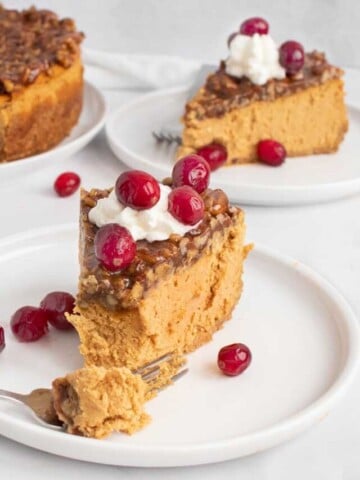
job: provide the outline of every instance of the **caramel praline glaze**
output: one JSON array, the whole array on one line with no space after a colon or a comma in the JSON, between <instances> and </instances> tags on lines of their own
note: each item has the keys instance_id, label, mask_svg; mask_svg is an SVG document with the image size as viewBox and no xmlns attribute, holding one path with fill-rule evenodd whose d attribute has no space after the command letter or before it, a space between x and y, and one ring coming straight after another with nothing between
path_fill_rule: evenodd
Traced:
<instances>
[{"instance_id":1,"label":"caramel praline glaze","mask_svg":"<svg viewBox=\"0 0 360 480\"><path fill-rule=\"evenodd\" d=\"M333 78L340 78L343 74L342 70L329 64L324 54L316 51L305 54L305 61L303 69L295 75L287 77L283 79L271 79L263 85L256 85L245 77L238 78L228 75L225 70L225 63L222 62L218 71L209 76L203 89L198 97L196 102L190 102L186 108L186 113L193 112L197 119L219 117L236 107L246 106L253 102L260 101L271 101L306 89L311 86L319 85Z\"/></svg>"},{"instance_id":2,"label":"caramel praline glaze","mask_svg":"<svg viewBox=\"0 0 360 480\"><path fill-rule=\"evenodd\" d=\"M221 190L206 190L202 195L205 206L205 214L203 220L185 235L171 235L168 240L149 242L145 240L136 241L137 249L135 258L129 267L114 274L103 268L95 255L94 238L98 229L88 218L88 213L98 200L109 195L109 190L100 190L94 189L89 192L82 191L81 208L81 222L84 227L80 240L80 254L83 259L78 304L95 297L108 304L110 296L116 296L118 309L140 300L139 299L156 277L184 265L193 263L201 254L213 232L229 227L233 220L233 216L239 213L239 209L230 206L226 194Z\"/></svg>"},{"instance_id":3,"label":"caramel praline glaze","mask_svg":"<svg viewBox=\"0 0 360 480\"><path fill-rule=\"evenodd\" d=\"M4 9L0 4L0 94L10 93L14 90L33 83L41 73L48 72L53 65L57 64L65 68L70 67L79 56L79 46L85 35L77 31L74 21L67 18L61 19L54 13L48 10L38 10L34 7L21 11Z\"/></svg>"}]
</instances>

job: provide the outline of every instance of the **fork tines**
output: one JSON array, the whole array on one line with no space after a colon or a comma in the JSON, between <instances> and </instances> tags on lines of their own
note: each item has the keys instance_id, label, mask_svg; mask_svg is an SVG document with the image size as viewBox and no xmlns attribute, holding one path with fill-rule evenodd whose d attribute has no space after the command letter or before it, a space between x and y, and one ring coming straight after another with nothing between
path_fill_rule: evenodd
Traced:
<instances>
[{"instance_id":1,"label":"fork tines","mask_svg":"<svg viewBox=\"0 0 360 480\"><path fill-rule=\"evenodd\" d=\"M143 365L134 371L135 374L138 374L143 375L149 368L156 367L159 365L164 362L170 361L172 360L174 355L173 352L169 352L148 363L144 365Z\"/></svg>"},{"instance_id":2,"label":"fork tines","mask_svg":"<svg viewBox=\"0 0 360 480\"><path fill-rule=\"evenodd\" d=\"M159 376L161 369L161 364L167 362L171 362L174 358L174 353L170 352L165 354L133 371L134 374L139 374L146 383L150 382L154 380ZM188 369L186 368L177 373L172 377L170 379L171 382L175 382L188 372Z\"/></svg>"},{"instance_id":3,"label":"fork tines","mask_svg":"<svg viewBox=\"0 0 360 480\"><path fill-rule=\"evenodd\" d=\"M168 130L163 129L158 132L153 131L152 134L155 139L158 143L165 143L169 145L173 143L175 143L179 145L181 145L182 141L180 136L176 133L169 130Z\"/></svg>"}]
</instances>

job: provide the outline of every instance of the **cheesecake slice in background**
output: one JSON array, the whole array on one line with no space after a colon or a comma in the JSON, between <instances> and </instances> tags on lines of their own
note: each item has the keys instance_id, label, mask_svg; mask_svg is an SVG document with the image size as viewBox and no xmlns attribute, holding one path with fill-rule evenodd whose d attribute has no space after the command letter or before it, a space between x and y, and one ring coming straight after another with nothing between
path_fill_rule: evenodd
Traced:
<instances>
[{"instance_id":1,"label":"cheesecake slice in background","mask_svg":"<svg viewBox=\"0 0 360 480\"><path fill-rule=\"evenodd\" d=\"M305 53L301 44L294 41L285 42L279 49L269 34L269 27L263 19L255 18L244 22L239 30L229 38L229 57L221 63L219 69L208 77L204 85L186 105L183 120L182 144L177 151L178 158L197 151L208 145L218 145L225 147L226 155L225 165L230 165L254 162L259 160L257 147L260 141L271 139L283 145L289 157L336 152L348 128L348 121L344 98L343 70L329 64L324 54L319 52Z\"/></svg>"}]
</instances>

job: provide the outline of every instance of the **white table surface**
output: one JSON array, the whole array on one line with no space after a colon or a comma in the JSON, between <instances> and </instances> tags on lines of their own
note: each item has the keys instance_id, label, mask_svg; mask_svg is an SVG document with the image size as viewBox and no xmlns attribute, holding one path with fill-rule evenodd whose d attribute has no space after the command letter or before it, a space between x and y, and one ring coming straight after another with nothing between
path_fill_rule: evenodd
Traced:
<instances>
[{"instance_id":1,"label":"white table surface","mask_svg":"<svg viewBox=\"0 0 360 480\"><path fill-rule=\"evenodd\" d=\"M198 467L171 469L141 469L112 467L79 462L54 456L34 450L0 437L0 478L12 480L36 480L85 478L89 480L125 479L150 480L154 479L179 480L199 480L205 477L209 480L240 478L244 480L322 480L360 480L360 374L357 380L336 409L320 424L296 439L272 450L246 458L220 464ZM305 207L279 208L246 207L249 240L266 244L284 253L291 255L308 264L329 279L345 296L358 314L360 313L359 280L360 264L360 194L337 202ZM74 157L50 164L43 170L0 186L0 237L47 225L74 222L78 215L78 195L63 199L56 197L52 190L52 184L56 176L63 171L72 170L80 174L83 186L105 187L112 183L123 167L110 151L102 132L88 147ZM136 94L123 92L105 92L112 109ZM73 16L80 16L85 2L64 1L65 5ZM9 1L10 5L18 7L29 2ZM61 2L49 1L53 9Z\"/></svg>"}]
</instances>

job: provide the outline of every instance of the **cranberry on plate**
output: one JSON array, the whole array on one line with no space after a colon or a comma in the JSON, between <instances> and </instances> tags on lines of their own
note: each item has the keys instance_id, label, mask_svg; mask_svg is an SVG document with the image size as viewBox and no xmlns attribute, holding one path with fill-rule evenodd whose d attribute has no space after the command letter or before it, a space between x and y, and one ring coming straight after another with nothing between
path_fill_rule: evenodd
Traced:
<instances>
[{"instance_id":1,"label":"cranberry on plate","mask_svg":"<svg viewBox=\"0 0 360 480\"><path fill-rule=\"evenodd\" d=\"M227 153L226 148L222 145L217 143L213 143L202 147L197 150L197 154L204 158L210 166L211 171L214 171L225 163L227 159Z\"/></svg>"},{"instance_id":2,"label":"cranberry on plate","mask_svg":"<svg viewBox=\"0 0 360 480\"><path fill-rule=\"evenodd\" d=\"M218 361L217 361L219 369L227 376L236 376L240 374L247 369L250 364L252 359L252 355L250 350L245 344L239 343L233 343L235 344L228 345L221 348L218 354Z\"/></svg>"},{"instance_id":3,"label":"cranberry on plate","mask_svg":"<svg viewBox=\"0 0 360 480\"><path fill-rule=\"evenodd\" d=\"M64 172L57 177L54 183L54 188L56 192L60 197L64 197L72 195L79 187L81 181L79 175L74 172Z\"/></svg>"},{"instance_id":4,"label":"cranberry on plate","mask_svg":"<svg viewBox=\"0 0 360 480\"><path fill-rule=\"evenodd\" d=\"M260 17L253 17L246 20L241 24L240 29L240 33L243 35L252 36L257 33L258 34L263 35L267 34L269 30L269 26L268 22L264 19Z\"/></svg>"},{"instance_id":5,"label":"cranberry on plate","mask_svg":"<svg viewBox=\"0 0 360 480\"><path fill-rule=\"evenodd\" d=\"M115 192L119 202L134 209L139 210L148 209L154 206L160 200L160 187L158 182L154 177L147 173L139 170L130 170L132 171L127 171L121 174L118 178L115 185Z\"/></svg>"},{"instance_id":6,"label":"cranberry on plate","mask_svg":"<svg viewBox=\"0 0 360 480\"><path fill-rule=\"evenodd\" d=\"M19 341L24 342L32 342L37 340L46 334L48 330L48 318L46 312L40 308L29 306L25 306L18 309L11 317L10 324L12 331Z\"/></svg>"},{"instance_id":7,"label":"cranberry on plate","mask_svg":"<svg viewBox=\"0 0 360 480\"><path fill-rule=\"evenodd\" d=\"M187 185L191 187L199 193L201 193L207 189L210 181L210 167L206 160L202 157L195 154L191 154L177 161L172 172L173 186L176 187Z\"/></svg>"},{"instance_id":8,"label":"cranberry on plate","mask_svg":"<svg viewBox=\"0 0 360 480\"><path fill-rule=\"evenodd\" d=\"M287 153L285 147L280 143L274 140L266 139L259 142L257 148L258 157L261 162L271 166L279 166L284 163Z\"/></svg>"},{"instance_id":9,"label":"cranberry on plate","mask_svg":"<svg viewBox=\"0 0 360 480\"><path fill-rule=\"evenodd\" d=\"M134 258L136 253L136 244L130 232L126 228L114 223L113 223L102 226L97 232L94 239L95 251L96 258L97 258L104 268L112 272L120 271L130 265Z\"/></svg>"},{"instance_id":10,"label":"cranberry on plate","mask_svg":"<svg viewBox=\"0 0 360 480\"><path fill-rule=\"evenodd\" d=\"M281 65L286 71L287 75L293 75L300 71L303 67L305 58L305 54L303 46L299 42L293 41L287 41L280 46L279 53L279 61Z\"/></svg>"},{"instance_id":11,"label":"cranberry on plate","mask_svg":"<svg viewBox=\"0 0 360 480\"><path fill-rule=\"evenodd\" d=\"M5 337L4 328L0 326L0 353L5 347Z\"/></svg>"},{"instance_id":12,"label":"cranberry on plate","mask_svg":"<svg viewBox=\"0 0 360 480\"><path fill-rule=\"evenodd\" d=\"M202 197L192 188L186 185L184 185L173 189L168 197L168 211L180 222L186 225L196 225L204 216L205 206Z\"/></svg>"},{"instance_id":13,"label":"cranberry on plate","mask_svg":"<svg viewBox=\"0 0 360 480\"><path fill-rule=\"evenodd\" d=\"M57 329L62 330L67 330L73 328L72 324L65 318L65 313L72 313L75 305L75 299L70 293L58 291L54 291L47 294L43 299L40 304L40 308L46 312L49 323Z\"/></svg>"}]
</instances>

